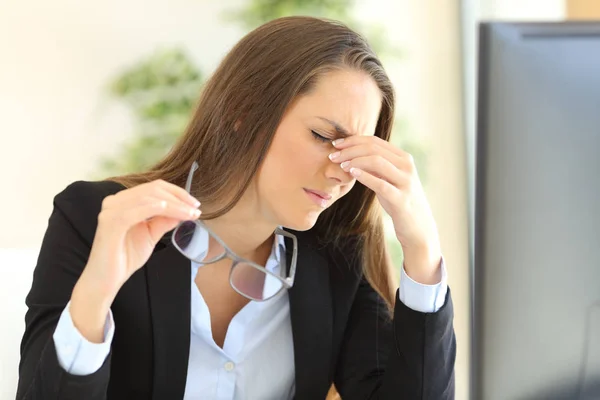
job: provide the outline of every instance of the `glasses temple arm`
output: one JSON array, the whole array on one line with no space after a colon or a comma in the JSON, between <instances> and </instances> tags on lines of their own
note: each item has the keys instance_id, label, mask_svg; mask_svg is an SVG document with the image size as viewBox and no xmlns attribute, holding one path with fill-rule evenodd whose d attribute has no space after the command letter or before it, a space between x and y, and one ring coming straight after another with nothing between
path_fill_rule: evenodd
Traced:
<instances>
[{"instance_id":1,"label":"glasses temple arm","mask_svg":"<svg viewBox=\"0 0 600 400\"><path fill-rule=\"evenodd\" d=\"M199 168L199 167L196 161L194 161L191 168L186 181L185 190L189 193L190 193L192 180L194 172Z\"/></svg>"}]
</instances>

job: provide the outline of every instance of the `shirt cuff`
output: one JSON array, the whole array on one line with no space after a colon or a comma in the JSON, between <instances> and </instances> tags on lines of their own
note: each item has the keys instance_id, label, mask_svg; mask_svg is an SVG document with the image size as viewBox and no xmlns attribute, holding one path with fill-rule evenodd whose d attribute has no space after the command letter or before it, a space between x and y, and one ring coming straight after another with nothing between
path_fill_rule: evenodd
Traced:
<instances>
[{"instance_id":1,"label":"shirt cuff","mask_svg":"<svg viewBox=\"0 0 600 400\"><path fill-rule=\"evenodd\" d=\"M403 266L401 270L401 276L399 290L399 300L408 307L419 312L430 313L437 312L444 304L448 288L447 281L447 273L443 256L440 265L442 277L439 283L431 285L422 284L415 281L408 276Z\"/></svg>"},{"instance_id":2,"label":"shirt cuff","mask_svg":"<svg viewBox=\"0 0 600 400\"><path fill-rule=\"evenodd\" d=\"M82 376L92 374L99 370L110 352L110 348L114 334L114 322L112 312L109 310L106 320L104 331L104 343L93 343L84 338L74 325L70 313L70 301L63 311L61 315L53 336L58 360L62 368L70 374Z\"/></svg>"}]
</instances>

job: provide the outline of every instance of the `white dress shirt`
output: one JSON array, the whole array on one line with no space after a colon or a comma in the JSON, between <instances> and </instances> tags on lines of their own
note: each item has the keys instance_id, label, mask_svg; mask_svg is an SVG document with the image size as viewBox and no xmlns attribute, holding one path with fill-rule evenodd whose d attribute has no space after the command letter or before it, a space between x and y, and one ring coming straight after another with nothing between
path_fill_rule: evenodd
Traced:
<instances>
[{"instance_id":1,"label":"white dress shirt","mask_svg":"<svg viewBox=\"0 0 600 400\"><path fill-rule=\"evenodd\" d=\"M184 399L228 399L289 399L293 398L295 378L293 344L287 291L283 291L275 297L264 302L250 302L232 318L227 330L223 348L216 345L212 335L209 310L194 281L199 266L191 261L190 283L191 287L191 328L189 361ZM107 317L104 343L97 344L87 341L74 326L69 311L69 302L62 313L53 336L59 363L64 370L73 375L89 375L98 370L109 353L115 327L111 311ZM445 265L442 259L442 281L434 285L422 285L409 278L402 267L401 273L399 298L407 306L419 312L434 312L443 306L447 290L447 275ZM278 235L265 268L276 272L285 265L285 244L282 236ZM208 245L207 240L200 250L206 252Z\"/></svg>"}]
</instances>

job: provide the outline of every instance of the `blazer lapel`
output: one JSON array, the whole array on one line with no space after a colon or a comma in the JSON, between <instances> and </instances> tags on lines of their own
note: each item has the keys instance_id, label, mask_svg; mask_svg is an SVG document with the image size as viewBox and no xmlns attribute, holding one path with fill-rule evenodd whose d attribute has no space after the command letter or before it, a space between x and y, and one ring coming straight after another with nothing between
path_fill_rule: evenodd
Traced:
<instances>
[{"instance_id":1,"label":"blazer lapel","mask_svg":"<svg viewBox=\"0 0 600 400\"><path fill-rule=\"evenodd\" d=\"M296 275L294 285L289 291L290 314L293 336L295 364L295 399L310 399L325 398L330 385L330 380L332 345L332 304L329 280L329 271L327 261L310 243L312 242L306 233L300 232L293 232L298 238L298 253ZM292 255L293 245L291 240L286 237L286 258L288 271Z\"/></svg>"},{"instance_id":2,"label":"blazer lapel","mask_svg":"<svg viewBox=\"0 0 600 400\"><path fill-rule=\"evenodd\" d=\"M172 399L181 399L184 395L187 375L190 340L191 286L191 280L190 261L182 255L173 245L162 242L157 245L160 249L155 251L146 265L146 270L153 330L154 367L153 392L153 400Z\"/></svg>"}]
</instances>

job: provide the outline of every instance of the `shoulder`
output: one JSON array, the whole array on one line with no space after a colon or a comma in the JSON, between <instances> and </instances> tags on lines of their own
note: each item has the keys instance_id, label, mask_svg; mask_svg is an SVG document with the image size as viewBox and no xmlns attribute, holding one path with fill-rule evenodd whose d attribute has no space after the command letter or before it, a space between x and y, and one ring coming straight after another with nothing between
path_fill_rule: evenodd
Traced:
<instances>
[{"instance_id":1,"label":"shoulder","mask_svg":"<svg viewBox=\"0 0 600 400\"><path fill-rule=\"evenodd\" d=\"M360 236L352 235L340 238L336 241L325 240L313 229L305 231L298 231L285 229L296 236L301 249L313 252L326 259L330 266L335 266L347 270L361 270L362 262L362 249Z\"/></svg>"},{"instance_id":2,"label":"shoulder","mask_svg":"<svg viewBox=\"0 0 600 400\"><path fill-rule=\"evenodd\" d=\"M97 217L100 212L104 198L125 189L121 184L111 181L75 181L69 185L55 196L53 202L55 212L60 212L64 217L72 226L76 230L90 243L92 242L97 225Z\"/></svg>"},{"instance_id":3,"label":"shoulder","mask_svg":"<svg viewBox=\"0 0 600 400\"><path fill-rule=\"evenodd\" d=\"M294 232L298 237L299 243L304 244L306 250L313 252L325 261L329 270L330 283L332 287L349 286L351 291L355 290L363 277L363 250L360 237L352 235L340 238L336 241L323 241L314 231L310 230L305 232Z\"/></svg>"},{"instance_id":4,"label":"shoulder","mask_svg":"<svg viewBox=\"0 0 600 400\"><path fill-rule=\"evenodd\" d=\"M79 203L84 202L89 205L93 203L99 203L99 206L106 196L114 194L126 188L119 183L112 181L75 181L67 186L67 187L55 196L54 200L60 204L71 203Z\"/></svg>"}]
</instances>

